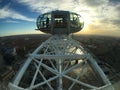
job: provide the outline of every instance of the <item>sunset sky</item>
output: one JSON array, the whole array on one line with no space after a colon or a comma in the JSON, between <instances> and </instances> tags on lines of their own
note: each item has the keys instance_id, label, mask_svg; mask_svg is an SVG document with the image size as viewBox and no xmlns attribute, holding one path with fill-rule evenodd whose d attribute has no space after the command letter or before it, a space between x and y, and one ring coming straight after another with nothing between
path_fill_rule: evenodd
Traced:
<instances>
[{"instance_id":1,"label":"sunset sky","mask_svg":"<svg viewBox=\"0 0 120 90\"><path fill-rule=\"evenodd\" d=\"M0 36L16 35L21 34L32 34L37 33L35 34L39 34L42 32L36 31L35 32L36 26L36 20L39 15L46 12L54 10L67 10L78 13L79 14L82 16L85 22L85 25L82 31L81 31L76 34L89 34L104 35L115 36L119 36L120 38L120 0L0 0Z\"/></svg>"}]
</instances>

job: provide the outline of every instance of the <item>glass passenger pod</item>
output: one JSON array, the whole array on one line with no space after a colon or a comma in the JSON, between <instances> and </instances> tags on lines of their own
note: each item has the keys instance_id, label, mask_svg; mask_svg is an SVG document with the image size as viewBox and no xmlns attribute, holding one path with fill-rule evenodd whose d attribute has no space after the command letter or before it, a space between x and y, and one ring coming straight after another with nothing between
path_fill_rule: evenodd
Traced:
<instances>
[{"instance_id":1,"label":"glass passenger pod","mask_svg":"<svg viewBox=\"0 0 120 90\"><path fill-rule=\"evenodd\" d=\"M46 32L50 32L51 30L51 13L48 13L40 15L37 19L37 28L41 31Z\"/></svg>"},{"instance_id":2,"label":"glass passenger pod","mask_svg":"<svg viewBox=\"0 0 120 90\"><path fill-rule=\"evenodd\" d=\"M81 16L79 14L67 11L51 11L53 12L43 14L38 17L37 20L37 24L36 22L37 26L38 30L39 30L46 33L57 34L67 34L74 33L80 31L83 27L84 25L83 20Z\"/></svg>"}]
</instances>

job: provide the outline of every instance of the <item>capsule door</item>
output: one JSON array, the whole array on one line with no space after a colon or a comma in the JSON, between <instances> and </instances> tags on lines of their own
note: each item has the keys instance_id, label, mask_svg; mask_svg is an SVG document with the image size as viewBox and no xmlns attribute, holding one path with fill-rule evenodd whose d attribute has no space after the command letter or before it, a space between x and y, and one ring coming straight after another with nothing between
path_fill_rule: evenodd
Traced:
<instances>
[{"instance_id":1,"label":"capsule door","mask_svg":"<svg viewBox=\"0 0 120 90\"><path fill-rule=\"evenodd\" d=\"M60 12L59 10L58 12L54 12L52 13L53 23L53 27L52 31L53 29L53 34L68 34L69 30L68 29L68 21L69 17L68 12L64 11Z\"/></svg>"}]
</instances>

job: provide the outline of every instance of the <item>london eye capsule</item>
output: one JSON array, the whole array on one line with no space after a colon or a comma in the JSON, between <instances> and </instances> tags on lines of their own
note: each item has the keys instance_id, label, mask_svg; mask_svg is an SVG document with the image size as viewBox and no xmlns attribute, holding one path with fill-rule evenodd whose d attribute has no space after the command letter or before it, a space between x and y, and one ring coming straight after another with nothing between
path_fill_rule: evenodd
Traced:
<instances>
[{"instance_id":1,"label":"london eye capsule","mask_svg":"<svg viewBox=\"0 0 120 90\"><path fill-rule=\"evenodd\" d=\"M74 33L79 31L83 28L84 24L83 20L81 16L79 14L67 11L60 11L56 10L58 11L54 11L47 13L45 13L41 15L37 18L37 23L36 21L37 27L37 29L45 33L56 34L67 34Z\"/></svg>"}]
</instances>

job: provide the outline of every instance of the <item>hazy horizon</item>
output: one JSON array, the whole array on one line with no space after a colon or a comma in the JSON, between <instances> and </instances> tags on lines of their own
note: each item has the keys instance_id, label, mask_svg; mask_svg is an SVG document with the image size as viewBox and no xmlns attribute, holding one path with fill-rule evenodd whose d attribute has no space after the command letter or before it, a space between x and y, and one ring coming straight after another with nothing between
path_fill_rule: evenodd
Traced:
<instances>
[{"instance_id":1,"label":"hazy horizon","mask_svg":"<svg viewBox=\"0 0 120 90\"><path fill-rule=\"evenodd\" d=\"M39 34L42 32L36 31L34 30L38 27L36 27L36 20L37 18L40 14L54 10L66 10L78 13L79 14L83 17L85 24L83 30L82 30L76 34L91 34L96 35L111 36L115 36L120 37L120 11L119 13L120 7L120 1L118 0L91 0L93 1L87 0L66 0L68 1L60 0L62 1L56 0L33 0L0 0L0 30L0 36L18 35L21 34Z\"/></svg>"},{"instance_id":2,"label":"hazy horizon","mask_svg":"<svg viewBox=\"0 0 120 90\"><path fill-rule=\"evenodd\" d=\"M119 33L118 35L114 35L110 34L112 35L108 34L110 35L103 34L99 34L89 33L90 34L86 33L88 34L84 33L81 33L77 32L79 33L73 33L73 35L77 36L79 35L86 36L86 35L90 36L88 35L93 36L101 36L105 37L103 36L107 37L105 36L110 37L116 37L120 38L120 37ZM50 35L52 34L44 33L22 33L20 34L13 34L5 35L1 35L0 37L6 37L13 36L26 35ZM71 35L71 34L70 33L70 35Z\"/></svg>"}]
</instances>

